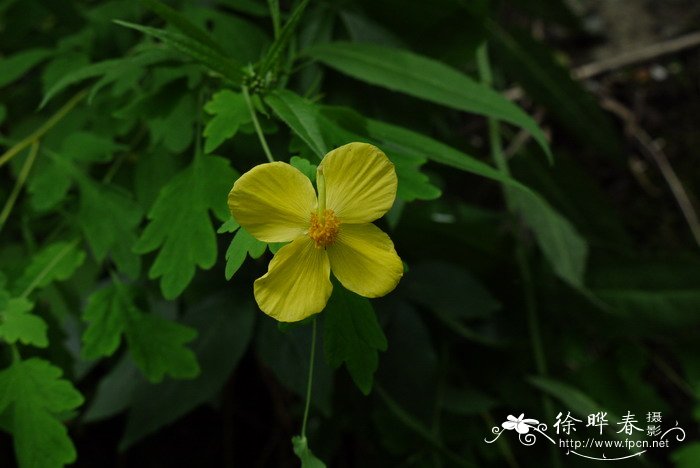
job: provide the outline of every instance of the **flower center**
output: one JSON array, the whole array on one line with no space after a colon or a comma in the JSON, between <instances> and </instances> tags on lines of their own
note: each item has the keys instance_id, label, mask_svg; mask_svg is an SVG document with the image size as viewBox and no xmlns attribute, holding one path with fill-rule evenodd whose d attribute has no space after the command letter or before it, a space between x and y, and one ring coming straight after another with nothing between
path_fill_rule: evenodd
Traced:
<instances>
[{"instance_id":1,"label":"flower center","mask_svg":"<svg viewBox=\"0 0 700 468\"><path fill-rule=\"evenodd\" d=\"M311 220L308 234L310 238L314 240L317 249L325 248L333 244L338 234L340 223L335 215L334 211L330 209L327 209L322 212L322 216L315 212L311 212Z\"/></svg>"}]
</instances>

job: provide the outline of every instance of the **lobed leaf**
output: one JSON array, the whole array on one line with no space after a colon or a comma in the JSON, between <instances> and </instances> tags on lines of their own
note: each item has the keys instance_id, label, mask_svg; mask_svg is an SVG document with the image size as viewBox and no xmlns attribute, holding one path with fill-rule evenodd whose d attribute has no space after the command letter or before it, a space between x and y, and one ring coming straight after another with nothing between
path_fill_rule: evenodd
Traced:
<instances>
[{"instance_id":1,"label":"lobed leaf","mask_svg":"<svg viewBox=\"0 0 700 468\"><path fill-rule=\"evenodd\" d=\"M15 453L21 468L53 468L76 461L76 452L64 425L58 420L58 415L76 408L83 403L83 398L69 381L61 378L62 370L39 358L32 358L24 361L16 360L7 368L0 372L0 413L10 406L13 410L10 425L10 429L14 438Z\"/></svg>"},{"instance_id":2,"label":"lobed leaf","mask_svg":"<svg viewBox=\"0 0 700 468\"><path fill-rule=\"evenodd\" d=\"M141 254L160 249L149 271L149 278L160 278L161 289L165 298L170 299L177 297L186 287L194 276L196 267L207 269L212 267L216 260L217 249L215 232L208 211L213 212L219 220L225 221L230 217L225 201L228 192L237 175L225 159L214 156L200 156L189 167L179 173L163 188L148 215L150 222L137 242L134 246L134 251Z\"/></svg>"},{"instance_id":3,"label":"lobed leaf","mask_svg":"<svg viewBox=\"0 0 700 468\"><path fill-rule=\"evenodd\" d=\"M387 347L387 340L378 322L372 306L368 300L349 291L336 283L333 292L325 310L324 349L326 359L332 367L337 368L344 362L353 380L363 394L368 395L372 387L374 374L378 367L378 351L385 351Z\"/></svg>"}]
</instances>

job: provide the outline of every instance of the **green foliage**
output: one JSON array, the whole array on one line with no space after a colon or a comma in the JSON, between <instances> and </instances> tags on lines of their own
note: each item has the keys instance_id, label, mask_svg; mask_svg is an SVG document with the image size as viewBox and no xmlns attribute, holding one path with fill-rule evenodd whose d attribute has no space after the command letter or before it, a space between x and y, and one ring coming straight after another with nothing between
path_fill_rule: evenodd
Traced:
<instances>
[{"instance_id":1,"label":"green foliage","mask_svg":"<svg viewBox=\"0 0 700 468\"><path fill-rule=\"evenodd\" d=\"M351 292L336 284L331 298L325 310L324 349L326 359L332 367L336 368L345 363L349 373L357 386L366 396L372 390L373 377L378 365L378 351L385 351L387 347L387 340L378 322L372 306L368 300Z\"/></svg>"},{"instance_id":2,"label":"green foliage","mask_svg":"<svg viewBox=\"0 0 700 468\"><path fill-rule=\"evenodd\" d=\"M47 324L40 318L30 313L34 306L31 302L22 297L18 298L8 298L6 293L5 296L0 298L0 338L10 344L14 344L18 341L26 345L32 345L38 347L46 347L48 344L47 333Z\"/></svg>"},{"instance_id":3,"label":"green foliage","mask_svg":"<svg viewBox=\"0 0 700 468\"><path fill-rule=\"evenodd\" d=\"M62 373L60 369L39 358L32 358L24 361L15 360L8 368L0 371L0 412L11 409L12 413L10 429L14 437L16 456L22 467L37 468L48 468L62 465L76 461L76 452L65 428L58 418L61 413L72 410L81 405L84 399L70 382L61 378Z\"/></svg>"},{"instance_id":4,"label":"green foliage","mask_svg":"<svg viewBox=\"0 0 700 468\"><path fill-rule=\"evenodd\" d=\"M120 344L122 334L126 339L133 359L151 382L160 382L165 374L178 378L194 378L200 371L194 354L183 345L196 338L196 332L192 329L151 314L145 314L136 308L129 293L122 285L117 284L97 291L90 296L82 319L90 324L82 336L83 346L81 352L86 359L95 359L114 354Z\"/></svg>"},{"instance_id":5,"label":"green foliage","mask_svg":"<svg viewBox=\"0 0 700 468\"><path fill-rule=\"evenodd\" d=\"M214 156L202 156L196 158L189 167L177 174L163 189L148 214L150 222L141 236L134 246L134 250L139 253L146 253L160 248L155 260L149 271L149 278L161 278L160 284L164 297L171 299L178 296L190 282L194 276L196 267L207 269L212 267L216 261L217 249L214 229L209 216L209 210L221 221L228 219L225 198L236 175L225 159Z\"/></svg>"},{"instance_id":6,"label":"green foliage","mask_svg":"<svg viewBox=\"0 0 700 468\"><path fill-rule=\"evenodd\" d=\"M250 122L250 113L242 95L228 90L223 90L213 96L211 100L204 106L204 110L208 113L213 115L212 119L208 122L204 130L203 134L206 140L204 149L205 153L210 153L220 146L227 139L234 137L240 126Z\"/></svg>"},{"instance_id":7,"label":"green foliage","mask_svg":"<svg viewBox=\"0 0 700 468\"><path fill-rule=\"evenodd\" d=\"M524 413L551 426L558 408L582 418L599 410L614 415L661 410L688 430L700 421L700 361L697 356L700 257L671 193L651 164L629 174L621 158L622 133L595 99L599 89L576 82L564 64L579 62L574 45L590 42L577 16L560 0L500 2L404 2L400 0L333 2L259 0L62 2L0 1L0 178L0 428L13 438L15 457L0 443L2 465L36 468L98 466L113 459L130 466L190 465L295 466L318 468L328 466L544 466L550 456L504 440L488 446L482 441L506 415ZM398 176L397 202L377 225L389 234L405 266L404 278L387 297L367 300L336 283L325 311L300 324L279 324L256 309L253 284L284 243L262 243L237 223L227 208L227 195L239 175L270 158L288 162L315 183L317 165L327 152L352 141L373 143L388 155ZM658 112L651 120L689 193L698 179L683 158L683 139L661 127L674 113ZM657 100L657 83L620 72L599 88L625 103L636 85ZM697 466L698 443L691 441L645 458L647 466ZM677 94L690 102L695 75L687 74L684 87ZM520 86L527 99L511 101L501 91ZM577 467L578 459L559 457L558 464ZM493 79L486 54L485 43L493 52ZM545 30L542 40L528 30Z\"/></svg>"}]
</instances>

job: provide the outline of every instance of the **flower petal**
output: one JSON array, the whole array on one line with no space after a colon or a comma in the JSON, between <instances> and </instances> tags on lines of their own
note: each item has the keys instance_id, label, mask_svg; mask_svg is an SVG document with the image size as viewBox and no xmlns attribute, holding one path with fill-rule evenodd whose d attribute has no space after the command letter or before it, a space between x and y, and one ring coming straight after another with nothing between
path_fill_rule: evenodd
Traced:
<instances>
[{"instance_id":1,"label":"flower petal","mask_svg":"<svg viewBox=\"0 0 700 468\"><path fill-rule=\"evenodd\" d=\"M517 423L512 421L507 421L502 423L502 427L507 430L513 430L516 426Z\"/></svg>"},{"instance_id":2,"label":"flower petal","mask_svg":"<svg viewBox=\"0 0 700 468\"><path fill-rule=\"evenodd\" d=\"M377 297L385 295L395 288L403 274L403 264L396 252L389 236L372 224L341 224L338 236L334 244L327 248L328 255L333 273L346 288L365 297Z\"/></svg>"},{"instance_id":3,"label":"flower petal","mask_svg":"<svg viewBox=\"0 0 700 468\"><path fill-rule=\"evenodd\" d=\"M330 152L325 156L318 169L325 176L326 196L326 207L333 210L342 223L367 223L379 218L390 209L394 202L397 188L397 178L394 166L383 152L373 145L362 143L349 143Z\"/></svg>"},{"instance_id":4,"label":"flower petal","mask_svg":"<svg viewBox=\"0 0 700 468\"><path fill-rule=\"evenodd\" d=\"M254 282L254 292L256 300L261 310L276 319L283 322L295 322L322 311L326 304L332 292L332 285L330 281L330 266L328 257L325 250L316 248L313 240L306 236L302 236L280 249L269 264L268 272Z\"/></svg>"},{"instance_id":5,"label":"flower petal","mask_svg":"<svg viewBox=\"0 0 700 468\"><path fill-rule=\"evenodd\" d=\"M312 211L316 209L317 200L311 181L297 169L286 163L274 162L256 166L241 176L235 183L228 196L228 206L235 220L254 237L263 242L288 242L302 235L308 228Z\"/></svg>"}]
</instances>

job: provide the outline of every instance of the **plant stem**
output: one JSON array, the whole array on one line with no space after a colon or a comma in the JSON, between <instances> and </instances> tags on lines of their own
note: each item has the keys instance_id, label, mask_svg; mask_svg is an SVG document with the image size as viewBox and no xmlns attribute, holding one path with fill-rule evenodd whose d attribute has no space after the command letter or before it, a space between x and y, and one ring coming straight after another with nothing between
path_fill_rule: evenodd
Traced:
<instances>
[{"instance_id":1,"label":"plant stem","mask_svg":"<svg viewBox=\"0 0 700 468\"><path fill-rule=\"evenodd\" d=\"M0 212L0 231L1 231L11 212L18 197L22 187L25 183L32 166L38 153L39 147L39 142L35 141L32 145L29 153L20 171L15 185L3 208L2 212Z\"/></svg>"},{"instance_id":2,"label":"plant stem","mask_svg":"<svg viewBox=\"0 0 700 468\"><path fill-rule=\"evenodd\" d=\"M268 146L265 138L259 123L247 86L242 86L242 93L245 99L247 105L249 109L254 126L262 147L269 162L274 162L274 159Z\"/></svg>"},{"instance_id":3,"label":"plant stem","mask_svg":"<svg viewBox=\"0 0 700 468\"><path fill-rule=\"evenodd\" d=\"M302 439L306 439L306 433L307 423L310 406L312 390L313 375L315 358L315 351L317 327L317 321L315 317L312 321L312 333L310 354L308 378L307 383L306 399L301 432Z\"/></svg>"},{"instance_id":4,"label":"plant stem","mask_svg":"<svg viewBox=\"0 0 700 468\"><path fill-rule=\"evenodd\" d=\"M515 257L523 287L529 333L537 375L547 376L547 366L541 334L531 273L525 249L520 236L516 236ZM510 177L510 172L507 161L503 152L499 123L496 119L488 118L488 125L491 156L499 171ZM477 49L477 63L480 77L483 84L493 88L493 82L486 42ZM547 395L542 395L542 407L548 419L553 419L552 403ZM515 209L508 188L504 187L503 192L506 204L510 213L515 214ZM561 466L561 462L556 451L552 451L552 458L553 466L557 467Z\"/></svg>"},{"instance_id":5,"label":"plant stem","mask_svg":"<svg viewBox=\"0 0 700 468\"><path fill-rule=\"evenodd\" d=\"M268 0L268 5L273 25L274 37L275 39L279 38L281 27L281 22L279 2L278 0Z\"/></svg>"},{"instance_id":6,"label":"plant stem","mask_svg":"<svg viewBox=\"0 0 700 468\"><path fill-rule=\"evenodd\" d=\"M68 114L87 94L88 90L82 90L75 95L42 125L29 135L13 146L0 156L0 167L1 167L23 150L39 140L46 133L50 130Z\"/></svg>"}]
</instances>

